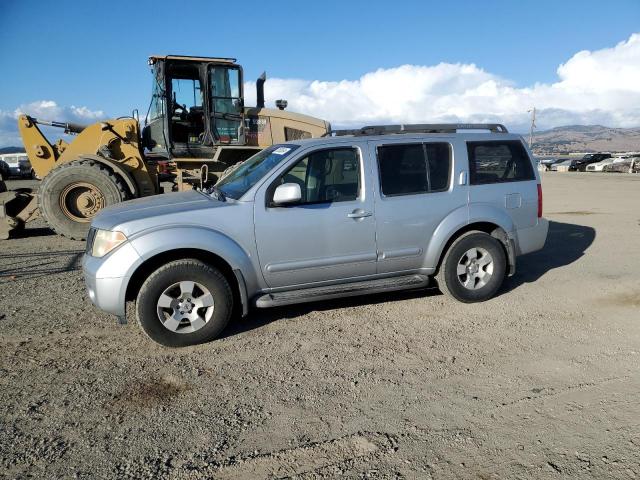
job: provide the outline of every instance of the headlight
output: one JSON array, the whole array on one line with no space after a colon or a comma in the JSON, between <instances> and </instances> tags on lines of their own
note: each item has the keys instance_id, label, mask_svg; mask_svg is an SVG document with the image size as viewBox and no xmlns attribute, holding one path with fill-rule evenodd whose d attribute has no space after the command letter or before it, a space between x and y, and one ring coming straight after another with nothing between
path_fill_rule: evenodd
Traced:
<instances>
[{"instance_id":1,"label":"headlight","mask_svg":"<svg viewBox=\"0 0 640 480\"><path fill-rule=\"evenodd\" d=\"M122 232L116 231L100 230L96 230L91 251L91 255L94 257L102 257L109 253L127 240L126 236Z\"/></svg>"}]
</instances>

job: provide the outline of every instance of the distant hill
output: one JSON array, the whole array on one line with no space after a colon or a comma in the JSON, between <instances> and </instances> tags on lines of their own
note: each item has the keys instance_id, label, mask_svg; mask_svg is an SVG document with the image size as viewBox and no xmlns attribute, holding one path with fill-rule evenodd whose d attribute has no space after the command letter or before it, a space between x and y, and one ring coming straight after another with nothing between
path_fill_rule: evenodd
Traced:
<instances>
[{"instance_id":1,"label":"distant hill","mask_svg":"<svg viewBox=\"0 0 640 480\"><path fill-rule=\"evenodd\" d=\"M612 152L640 151L640 127L632 128L612 128L599 125L572 125L568 126L558 127L548 130L535 133L533 139L533 150L538 154L563 154L571 152L597 152L601 151Z\"/></svg>"},{"instance_id":2,"label":"distant hill","mask_svg":"<svg viewBox=\"0 0 640 480\"><path fill-rule=\"evenodd\" d=\"M4 148L0 148L0 154L23 153L26 151L23 147L2 147Z\"/></svg>"}]
</instances>

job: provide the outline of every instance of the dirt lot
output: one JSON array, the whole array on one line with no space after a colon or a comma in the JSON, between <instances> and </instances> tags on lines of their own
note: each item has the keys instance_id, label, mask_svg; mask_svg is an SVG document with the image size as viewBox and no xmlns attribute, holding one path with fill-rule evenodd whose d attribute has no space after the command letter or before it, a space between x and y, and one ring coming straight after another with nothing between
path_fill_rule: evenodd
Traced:
<instances>
[{"instance_id":1,"label":"dirt lot","mask_svg":"<svg viewBox=\"0 0 640 480\"><path fill-rule=\"evenodd\" d=\"M464 305L451 301L434 290L361 298L255 312L229 329L224 339L194 348L171 350L152 344L133 323L119 327L114 319L95 310L86 297L79 267L84 244L54 236L38 222L20 238L0 243L0 478L202 478L334 478L560 478L564 477L633 478L640 476L640 175L547 173L544 177L545 215L552 221L545 251L520 258L517 274L498 297L484 304Z\"/></svg>"}]
</instances>

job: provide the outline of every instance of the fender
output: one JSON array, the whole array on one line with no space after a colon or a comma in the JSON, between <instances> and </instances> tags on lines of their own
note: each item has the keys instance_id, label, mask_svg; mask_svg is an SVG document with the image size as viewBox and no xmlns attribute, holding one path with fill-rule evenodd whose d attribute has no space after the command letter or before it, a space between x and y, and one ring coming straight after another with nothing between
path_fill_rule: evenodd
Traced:
<instances>
[{"instance_id":1,"label":"fender","mask_svg":"<svg viewBox=\"0 0 640 480\"><path fill-rule=\"evenodd\" d=\"M428 244L425 259L425 266L436 269L444 248L455 234L466 226L475 223L491 223L503 229L509 239L513 238L515 229L511 217L502 210L489 204L473 204L456 209L446 217L442 221L435 230L433 235ZM504 247L509 248L509 243Z\"/></svg>"},{"instance_id":2,"label":"fender","mask_svg":"<svg viewBox=\"0 0 640 480\"><path fill-rule=\"evenodd\" d=\"M476 223L485 222L494 224L502 228L511 239L515 234L515 227L512 218L502 209L490 204L481 203L469 204L469 223Z\"/></svg>"},{"instance_id":3,"label":"fender","mask_svg":"<svg viewBox=\"0 0 640 480\"><path fill-rule=\"evenodd\" d=\"M79 160L91 160L99 163L111 169L115 174L119 175L126 184L131 195L136 198L140 195L136 184L131 175L117 162L110 160L98 155L87 154L83 154L78 157Z\"/></svg>"},{"instance_id":4,"label":"fender","mask_svg":"<svg viewBox=\"0 0 640 480\"><path fill-rule=\"evenodd\" d=\"M260 270L253 265L252 260L255 256L248 252L239 244L221 232L196 225L185 225L172 227L163 226L157 229L146 230L138 233L129 239L129 242L139 255L139 259L127 270L127 276L132 276L142 263L155 256L175 250L194 249L206 251L218 256L228 263L232 270L240 272L245 282L247 293L249 297L259 290L259 282L255 272ZM144 256L139 254L144 251Z\"/></svg>"},{"instance_id":5,"label":"fender","mask_svg":"<svg viewBox=\"0 0 640 480\"><path fill-rule=\"evenodd\" d=\"M459 230L467 225L469 217L468 205L456 209L444 218L437 226L428 242L425 257L425 267L436 269L443 249L451 237Z\"/></svg>"}]
</instances>

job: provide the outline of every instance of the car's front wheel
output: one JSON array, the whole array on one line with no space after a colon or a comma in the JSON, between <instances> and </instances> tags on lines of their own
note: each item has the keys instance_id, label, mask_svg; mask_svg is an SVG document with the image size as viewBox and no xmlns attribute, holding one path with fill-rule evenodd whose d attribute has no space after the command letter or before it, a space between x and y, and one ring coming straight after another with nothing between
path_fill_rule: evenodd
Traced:
<instances>
[{"instance_id":1,"label":"car's front wheel","mask_svg":"<svg viewBox=\"0 0 640 480\"><path fill-rule=\"evenodd\" d=\"M500 241L485 232L469 232L456 239L449 248L442 261L436 279L441 291L464 303L470 303L488 300L496 294L502 285L505 277L507 265L505 250Z\"/></svg>"},{"instance_id":2,"label":"car's front wheel","mask_svg":"<svg viewBox=\"0 0 640 480\"><path fill-rule=\"evenodd\" d=\"M192 259L184 259L170 262L152 273L142 286L138 295L136 309L138 321L144 331L151 339L165 346L178 347L193 345L213 340L219 335L229 322L233 309L233 295L229 283L220 271L198 260Z\"/></svg>"}]
</instances>

